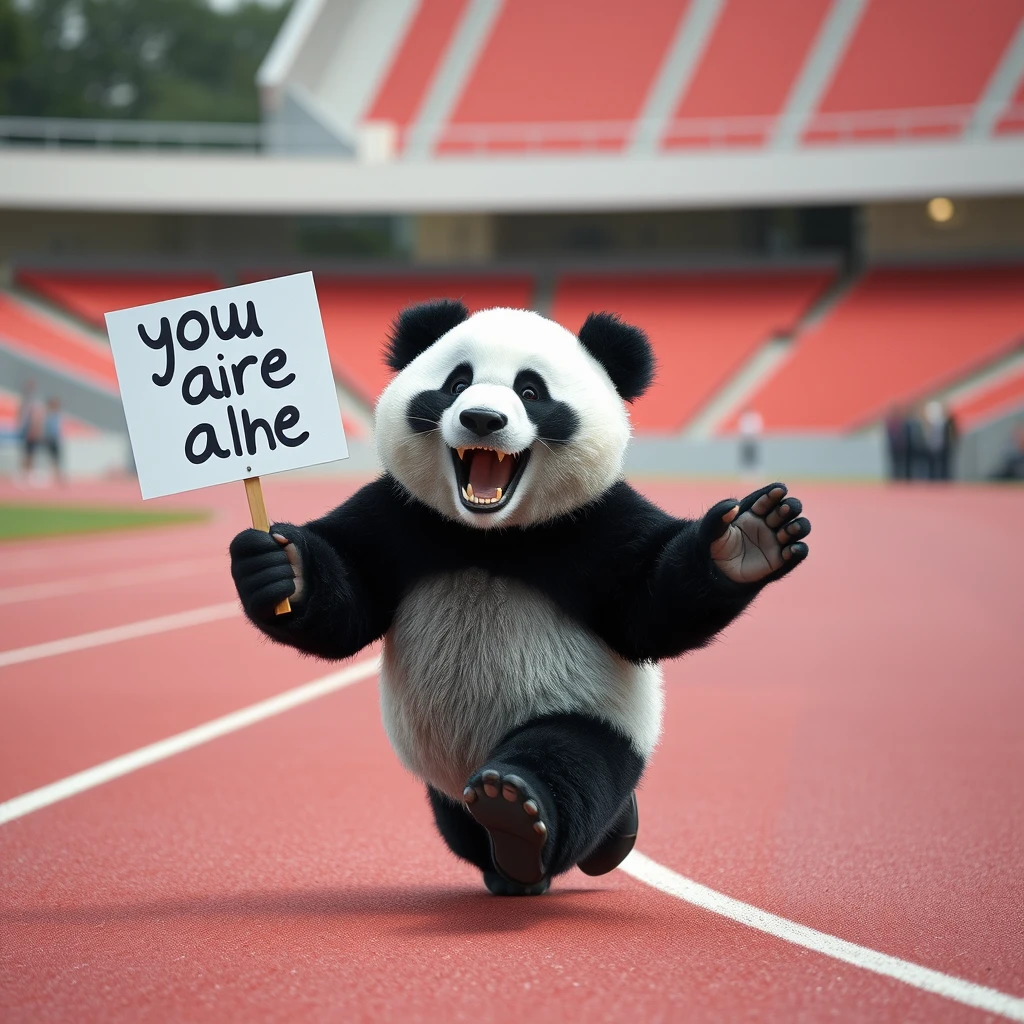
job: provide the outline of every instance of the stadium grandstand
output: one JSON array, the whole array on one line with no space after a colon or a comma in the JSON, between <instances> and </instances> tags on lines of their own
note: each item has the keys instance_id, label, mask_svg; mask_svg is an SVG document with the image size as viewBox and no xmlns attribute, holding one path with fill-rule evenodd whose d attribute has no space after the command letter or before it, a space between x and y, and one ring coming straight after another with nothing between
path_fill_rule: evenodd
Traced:
<instances>
[{"instance_id":1,"label":"stadium grandstand","mask_svg":"<svg viewBox=\"0 0 1024 1024\"><path fill-rule=\"evenodd\" d=\"M1024 0L986 0L985 6L928 0L654 0L595 4L572 0L295 0L257 75L263 121L258 124L0 118L0 367L9 393L27 376L42 380L78 419L111 440L111 459L124 458L123 427L102 317L109 310L297 270L313 269L355 467L372 466L372 404L388 376L379 354L389 321L404 304L440 295L461 296L469 306L528 305L574 329L595 308L612 309L648 328L660 363L657 387L635 411L634 468L731 472L741 412L755 408L763 419L767 465L777 472L869 477L886 473L883 423L892 410L943 401L966 437L960 475L983 476L997 463L1024 412L1020 380L1024 323Z\"/></svg>"}]
</instances>

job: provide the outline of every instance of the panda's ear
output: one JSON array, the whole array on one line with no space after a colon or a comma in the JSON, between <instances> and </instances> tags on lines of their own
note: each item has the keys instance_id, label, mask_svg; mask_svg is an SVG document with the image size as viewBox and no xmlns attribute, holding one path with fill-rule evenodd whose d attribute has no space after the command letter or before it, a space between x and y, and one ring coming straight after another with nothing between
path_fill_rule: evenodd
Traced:
<instances>
[{"instance_id":1,"label":"panda's ear","mask_svg":"<svg viewBox=\"0 0 1024 1024\"><path fill-rule=\"evenodd\" d=\"M385 357L387 364L396 371L400 371L447 332L470 317L469 311L461 301L447 299L438 299L408 307L401 312L391 326Z\"/></svg>"},{"instance_id":2,"label":"panda's ear","mask_svg":"<svg viewBox=\"0 0 1024 1024\"><path fill-rule=\"evenodd\" d=\"M579 341L604 367L621 398L630 402L641 396L654 380L655 362L652 349L645 333L637 327L625 323L615 314L603 312L590 314L578 334Z\"/></svg>"}]
</instances>

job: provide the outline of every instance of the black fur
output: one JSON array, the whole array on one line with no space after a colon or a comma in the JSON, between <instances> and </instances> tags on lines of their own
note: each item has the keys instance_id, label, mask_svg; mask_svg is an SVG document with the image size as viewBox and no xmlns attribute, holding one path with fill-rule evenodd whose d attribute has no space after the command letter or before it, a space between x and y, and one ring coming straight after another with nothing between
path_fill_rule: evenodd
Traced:
<instances>
[{"instance_id":1,"label":"black fur","mask_svg":"<svg viewBox=\"0 0 1024 1024\"><path fill-rule=\"evenodd\" d=\"M626 401L632 402L643 394L654 380L655 362L652 350L646 335L640 328L625 323L615 314L603 312L590 314L578 334L581 344L603 365L620 396Z\"/></svg>"},{"instance_id":2,"label":"black fur","mask_svg":"<svg viewBox=\"0 0 1024 1024\"><path fill-rule=\"evenodd\" d=\"M469 311L461 301L448 299L437 299L409 307L402 311L392 325L385 357L388 366L397 371L401 370L452 328L469 318Z\"/></svg>"},{"instance_id":3,"label":"black fur","mask_svg":"<svg viewBox=\"0 0 1024 1024\"><path fill-rule=\"evenodd\" d=\"M410 402L406 411L407 422L411 430L418 433L425 433L438 428L442 414L455 402L455 395L441 391L423 391L413 397Z\"/></svg>"},{"instance_id":4,"label":"black fur","mask_svg":"<svg viewBox=\"0 0 1024 1024\"><path fill-rule=\"evenodd\" d=\"M569 441L575 434L579 426L579 419L573 409L566 403L552 399L543 377L534 370L525 369L518 372L512 387L520 397L527 415L536 427L539 439L547 443L564 443ZM524 393L532 387L537 398L523 398Z\"/></svg>"},{"instance_id":5,"label":"black fur","mask_svg":"<svg viewBox=\"0 0 1024 1024\"><path fill-rule=\"evenodd\" d=\"M470 783L488 770L521 777L539 806L549 833L542 852L546 878L564 872L594 849L608 832L609 823L616 822L640 778L644 764L627 739L604 722L583 715L565 714L540 717L514 730L498 745ZM438 830L454 853L486 872L495 870L487 833L460 804L427 787Z\"/></svg>"},{"instance_id":6,"label":"black fur","mask_svg":"<svg viewBox=\"0 0 1024 1024\"><path fill-rule=\"evenodd\" d=\"M296 543L303 558L305 591L289 615L274 616L274 603L290 595L288 579L266 583L260 575L268 567L258 556L273 555L269 562L280 570L283 563L267 542L246 531L232 544L233 573L245 611L257 625L275 639L321 657L337 659L353 655L385 634L403 595L422 577L479 566L496 575L518 579L540 590L622 656L636 662L667 658L704 645L746 608L763 586L793 567L795 560L759 584L733 583L713 565L708 544L722 530L719 506L701 520L675 519L620 481L600 498L567 516L538 526L490 531L467 530L414 499L387 474L364 487L335 511L302 527L282 523L272 528Z\"/></svg>"},{"instance_id":7,"label":"black fur","mask_svg":"<svg viewBox=\"0 0 1024 1024\"><path fill-rule=\"evenodd\" d=\"M455 855L485 871L494 871L487 831L472 818L464 804L457 803L443 793L428 785L427 792L439 833Z\"/></svg>"},{"instance_id":8,"label":"black fur","mask_svg":"<svg viewBox=\"0 0 1024 1024\"><path fill-rule=\"evenodd\" d=\"M243 606L258 608L267 606L274 607L294 593L294 574L284 549L269 533L250 528L236 536L230 546L232 574Z\"/></svg>"},{"instance_id":9,"label":"black fur","mask_svg":"<svg viewBox=\"0 0 1024 1024\"><path fill-rule=\"evenodd\" d=\"M429 432L438 426L442 415L455 401L455 385L461 383L467 386L473 381L473 368L467 363L461 363L451 372L438 390L426 390L418 394L411 400L406 412L407 422L412 430L419 433Z\"/></svg>"}]
</instances>

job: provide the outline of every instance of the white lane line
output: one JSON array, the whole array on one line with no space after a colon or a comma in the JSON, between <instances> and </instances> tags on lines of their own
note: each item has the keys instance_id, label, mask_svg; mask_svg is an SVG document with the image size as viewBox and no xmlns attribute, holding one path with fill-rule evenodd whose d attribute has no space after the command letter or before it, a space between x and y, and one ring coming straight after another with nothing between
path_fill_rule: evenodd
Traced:
<instances>
[{"instance_id":1,"label":"white lane line","mask_svg":"<svg viewBox=\"0 0 1024 1024\"><path fill-rule=\"evenodd\" d=\"M316 680L131 752L14 798L0 804L0 821L1 825L130 773L339 690L376 674L379 668L379 656L373 656Z\"/></svg>"},{"instance_id":2,"label":"white lane line","mask_svg":"<svg viewBox=\"0 0 1024 1024\"><path fill-rule=\"evenodd\" d=\"M628 875L664 893L783 940L877 974L891 978L916 988L980 1010L1001 1015L1015 1021L1024 1021L1024 999L1007 994L864 947L775 915L711 889L673 871L635 850L619 867Z\"/></svg>"},{"instance_id":3,"label":"white lane line","mask_svg":"<svg viewBox=\"0 0 1024 1024\"><path fill-rule=\"evenodd\" d=\"M50 581L0 588L0 605L19 603L35 600L64 596L104 589L180 578L227 570L227 557L220 559L209 558L159 563L139 568L101 573Z\"/></svg>"},{"instance_id":4,"label":"white lane line","mask_svg":"<svg viewBox=\"0 0 1024 1024\"><path fill-rule=\"evenodd\" d=\"M864 947L775 915L718 892L677 873L635 850L619 868L640 882L676 898L801 947L959 1003L1024 1023L1024 999L1016 997ZM369 678L378 673L381 659L377 655L299 687L83 771L0 804L1 825L92 788Z\"/></svg>"},{"instance_id":5,"label":"white lane line","mask_svg":"<svg viewBox=\"0 0 1024 1024\"><path fill-rule=\"evenodd\" d=\"M152 635L241 615L241 610L236 600L203 607L47 642L0 652L0 668L140 637Z\"/></svg>"}]
</instances>

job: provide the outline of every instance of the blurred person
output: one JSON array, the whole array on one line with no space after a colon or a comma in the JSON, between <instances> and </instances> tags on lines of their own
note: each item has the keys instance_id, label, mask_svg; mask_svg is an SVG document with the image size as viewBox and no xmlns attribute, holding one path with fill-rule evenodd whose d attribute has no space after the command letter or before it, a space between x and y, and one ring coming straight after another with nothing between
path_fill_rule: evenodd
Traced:
<instances>
[{"instance_id":1,"label":"blurred person","mask_svg":"<svg viewBox=\"0 0 1024 1024\"><path fill-rule=\"evenodd\" d=\"M904 409L898 406L893 406L885 421L886 436L890 460L890 477L895 480L906 480L911 478L911 434L910 419Z\"/></svg>"},{"instance_id":2,"label":"blurred person","mask_svg":"<svg viewBox=\"0 0 1024 1024\"><path fill-rule=\"evenodd\" d=\"M955 442L956 432L955 423L941 402L933 400L927 403L924 409L922 420L923 441L927 463L927 478L934 480L947 480L951 478L952 455Z\"/></svg>"},{"instance_id":3,"label":"blurred person","mask_svg":"<svg viewBox=\"0 0 1024 1024\"><path fill-rule=\"evenodd\" d=\"M53 466L54 476L57 483L63 483L62 416L59 399L52 397L46 402L46 407L43 428L43 444L49 452Z\"/></svg>"},{"instance_id":4,"label":"blurred person","mask_svg":"<svg viewBox=\"0 0 1024 1024\"><path fill-rule=\"evenodd\" d=\"M928 479L930 475L930 468L927 445L925 437L925 422L924 411L921 406L915 406L908 415L906 421L907 464L908 480Z\"/></svg>"},{"instance_id":5,"label":"blurred person","mask_svg":"<svg viewBox=\"0 0 1024 1024\"><path fill-rule=\"evenodd\" d=\"M35 382L29 379L23 386L21 400L18 412L17 429L22 451L21 467L23 476L27 478L31 471L36 449L44 441L46 411L37 393Z\"/></svg>"},{"instance_id":6,"label":"blurred person","mask_svg":"<svg viewBox=\"0 0 1024 1024\"><path fill-rule=\"evenodd\" d=\"M763 418L760 413L748 406L741 415L738 424L740 436L739 455L741 477L748 477L757 475L760 462L760 440L764 425Z\"/></svg>"}]
</instances>

